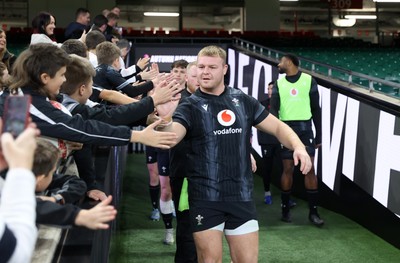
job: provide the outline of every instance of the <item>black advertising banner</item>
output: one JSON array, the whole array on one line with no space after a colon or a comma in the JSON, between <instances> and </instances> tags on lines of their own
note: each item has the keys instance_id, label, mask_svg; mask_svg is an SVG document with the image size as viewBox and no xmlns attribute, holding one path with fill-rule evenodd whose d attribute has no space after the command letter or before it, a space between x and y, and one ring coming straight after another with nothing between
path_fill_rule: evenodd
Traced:
<instances>
[{"instance_id":1,"label":"black advertising banner","mask_svg":"<svg viewBox=\"0 0 400 263\"><path fill-rule=\"evenodd\" d=\"M380 203L400 217L400 192L397 188L400 184L400 117L394 115L352 97L333 90L326 86L319 85L320 103L322 110L322 146L317 152L314 164L321 164L316 169L318 176L326 186L340 195L340 179L343 175L356 184ZM267 95L267 84L271 81L284 76L278 74L276 67L248 55L232 49L228 49L228 63L230 67L230 80L229 85L240 89L249 95L259 100L263 100ZM256 152L261 153L257 138L257 134L254 129L252 144Z\"/></svg>"}]
</instances>

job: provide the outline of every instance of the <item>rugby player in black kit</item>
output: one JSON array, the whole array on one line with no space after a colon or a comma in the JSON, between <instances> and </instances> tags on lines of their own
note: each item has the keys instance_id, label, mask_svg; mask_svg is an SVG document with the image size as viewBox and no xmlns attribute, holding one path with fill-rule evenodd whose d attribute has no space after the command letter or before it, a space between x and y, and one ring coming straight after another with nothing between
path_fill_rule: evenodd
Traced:
<instances>
[{"instance_id":1,"label":"rugby player in black kit","mask_svg":"<svg viewBox=\"0 0 400 263\"><path fill-rule=\"evenodd\" d=\"M159 111L159 115L169 122L165 124L163 130L176 132L180 142L184 137L190 142L190 150L188 154L188 170L190 219L193 227L193 233L199 262L222 262L222 239L224 234L229 245L232 262L256 263L258 259L258 224L253 196L253 177L251 169L250 153L251 145L249 144L252 126L276 136L285 147L294 150L293 156L295 165L300 164L300 169L304 175L311 169L311 160L298 136L286 125L271 114L255 99L238 90L224 85L224 76L227 70L226 59L226 52L218 46L207 46L198 53L197 64L197 75L200 87L194 94L178 105L173 116L173 122L170 118L176 102L172 102Z\"/></svg>"}]
</instances>

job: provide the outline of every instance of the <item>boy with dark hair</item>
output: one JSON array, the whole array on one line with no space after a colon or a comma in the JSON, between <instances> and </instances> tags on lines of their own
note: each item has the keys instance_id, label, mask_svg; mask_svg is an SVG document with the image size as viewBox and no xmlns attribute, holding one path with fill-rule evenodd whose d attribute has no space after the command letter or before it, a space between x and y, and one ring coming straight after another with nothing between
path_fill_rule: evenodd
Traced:
<instances>
[{"instance_id":1,"label":"boy with dark hair","mask_svg":"<svg viewBox=\"0 0 400 263\"><path fill-rule=\"evenodd\" d=\"M116 29L116 26L118 22L119 17L120 16L115 13L111 12L106 15L108 21L107 26L104 32L105 35L107 40L113 43L115 43L122 37Z\"/></svg>"},{"instance_id":2,"label":"boy with dark hair","mask_svg":"<svg viewBox=\"0 0 400 263\"><path fill-rule=\"evenodd\" d=\"M102 32L100 33L104 33L107 27L108 20L105 16L100 14L95 17L93 21L93 30L96 30Z\"/></svg>"}]
</instances>

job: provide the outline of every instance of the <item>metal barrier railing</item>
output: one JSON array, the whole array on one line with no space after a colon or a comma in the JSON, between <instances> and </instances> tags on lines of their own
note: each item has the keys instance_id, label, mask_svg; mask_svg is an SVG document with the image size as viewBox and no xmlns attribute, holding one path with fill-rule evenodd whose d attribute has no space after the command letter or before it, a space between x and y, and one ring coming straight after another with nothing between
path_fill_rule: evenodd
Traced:
<instances>
[{"instance_id":1,"label":"metal barrier railing","mask_svg":"<svg viewBox=\"0 0 400 263\"><path fill-rule=\"evenodd\" d=\"M395 82L382 79L357 72L339 67L334 66L299 56L300 64L300 68L302 68L331 78L340 80L369 90L370 92L375 91L381 92L387 95L395 98L399 98L400 83ZM245 40L238 38L233 38L233 45L267 58L272 61L278 63L280 59L286 52L270 48Z\"/></svg>"}]
</instances>

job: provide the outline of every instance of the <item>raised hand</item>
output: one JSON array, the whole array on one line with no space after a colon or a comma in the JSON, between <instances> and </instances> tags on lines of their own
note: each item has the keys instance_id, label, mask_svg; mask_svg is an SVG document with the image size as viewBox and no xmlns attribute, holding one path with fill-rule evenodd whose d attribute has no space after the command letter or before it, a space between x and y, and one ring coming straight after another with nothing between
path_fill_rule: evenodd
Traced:
<instances>
[{"instance_id":1,"label":"raised hand","mask_svg":"<svg viewBox=\"0 0 400 263\"><path fill-rule=\"evenodd\" d=\"M80 36L79 40L84 43L86 42L86 38L87 34L86 30L83 30L81 37ZM89 30L89 31L90 32L92 29Z\"/></svg>"},{"instance_id":2,"label":"raised hand","mask_svg":"<svg viewBox=\"0 0 400 263\"><path fill-rule=\"evenodd\" d=\"M150 59L150 57L146 58L139 58L139 59L136 64L142 71L149 63Z\"/></svg>"},{"instance_id":3,"label":"raised hand","mask_svg":"<svg viewBox=\"0 0 400 263\"><path fill-rule=\"evenodd\" d=\"M149 80L153 79L157 77L158 73L157 69L145 69L145 70L138 74L139 75L140 75L143 80Z\"/></svg>"},{"instance_id":4,"label":"raised hand","mask_svg":"<svg viewBox=\"0 0 400 263\"><path fill-rule=\"evenodd\" d=\"M158 64L156 63L152 63L151 68L157 70L158 73L160 73Z\"/></svg>"},{"instance_id":5,"label":"raised hand","mask_svg":"<svg viewBox=\"0 0 400 263\"><path fill-rule=\"evenodd\" d=\"M175 82L177 81L174 81L168 84L166 81L161 81L153 90L154 92L150 95L153 99L154 104L157 108L158 105L166 103L172 100L176 100L180 98L180 96L176 96L183 90L179 87L181 86Z\"/></svg>"}]
</instances>

